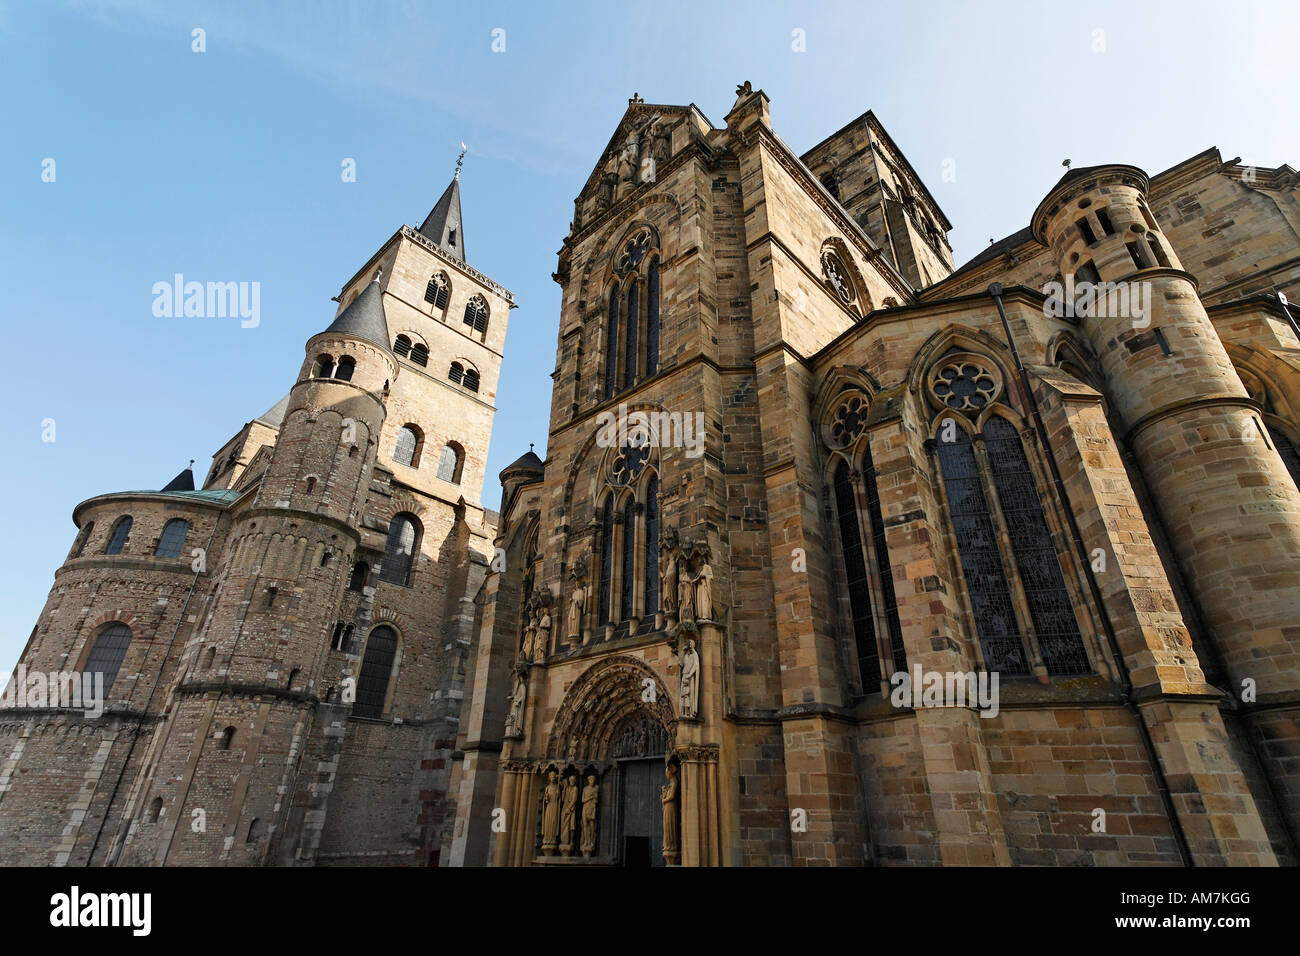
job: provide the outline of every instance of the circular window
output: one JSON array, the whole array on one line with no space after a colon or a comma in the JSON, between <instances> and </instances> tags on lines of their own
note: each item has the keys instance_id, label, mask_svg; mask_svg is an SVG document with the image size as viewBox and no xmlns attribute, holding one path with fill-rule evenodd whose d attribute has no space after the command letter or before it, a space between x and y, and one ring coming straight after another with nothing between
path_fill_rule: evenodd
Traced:
<instances>
[{"instance_id":1,"label":"circular window","mask_svg":"<svg viewBox=\"0 0 1300 956\"><path fill-rule=\"evenodd\" d=\"M1001 392L1000 377L989 367L971 357L960 357L942 365L933 372L930 379L930 388L933 395L942 406L959 411L977 412L988 406Z\"/></svg>"},{"instance_id":2,"label":"circular window","mask_svg":"<svg viewBox=\"0 0 1300 956\"><path fill-rule=\"evenodd\" d=\"M833 447L842 448L852 444L863 432L866 422L869 405L861 395L853 395L838 406L829 425L829 442Z\"/></svg>"}]
</instances>

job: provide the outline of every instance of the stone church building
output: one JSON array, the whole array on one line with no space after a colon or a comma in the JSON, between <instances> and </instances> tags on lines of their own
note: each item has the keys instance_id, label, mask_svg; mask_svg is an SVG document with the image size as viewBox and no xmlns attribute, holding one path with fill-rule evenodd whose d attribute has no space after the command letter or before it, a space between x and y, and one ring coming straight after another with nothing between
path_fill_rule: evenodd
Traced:
<instances>
[{"instance_id":1,"label":"stone church building","mask_svg":"<svg viewBox=\"0 0 1300 956\"><path fill-rule=\"evenodd\" d=\"M97 719L48 699L0 710L0 863L331 865L1295 865L1300 806L1300 330L1284 296L1300 299L1300 178L1291 167L1250 168L1211 149L1153 177L1124 163L1068 169L1017 231L956 268L944 212L870 111L799 156L773 132L767 96L745 83L720 128L693 106L650 105L635 96L580 193L554 276L563 291L545 461L529 451L502 472L500 514L484 510L481 491L511 294L467 264L456 179L419 230L402 226L344 287L333 323L311 338L289 394L220 449L201 491L185 472L163 490L100 495L75 508L78 534L19 664L34 672L105 673L108 707Z\"/></svg>"}]
</instances>

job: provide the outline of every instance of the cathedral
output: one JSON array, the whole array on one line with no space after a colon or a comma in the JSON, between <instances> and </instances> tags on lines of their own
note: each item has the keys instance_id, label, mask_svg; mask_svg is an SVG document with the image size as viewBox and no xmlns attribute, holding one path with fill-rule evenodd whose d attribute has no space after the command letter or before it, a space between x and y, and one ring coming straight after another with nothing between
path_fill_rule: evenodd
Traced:
<instances>
[{"instance_id":1,"label":"cathedral","mask_svg":"<svg viewBox=\"0 0 1300 956\"><path fill-rule=\"evenodd\" d=\"M786 866L791 865L1270 866L1300 863L1300 309L1300 174L1244 165L1212 148L1154 176L1125 163L1068 168L1017 230L958 268L944 211L871 111L798 156L774 132L766 95L745 82L719 128L695 106L652 105L635 96L579 192L553 277L562 290L545 458L529 450L500 473L500 512L485 509L482 488L512 294L468 264L458 174L419 229L402 225L342 288L333 321L309 339L289 393L218 449L200 490L188 469L161 490L105 493L75 507L77 533L0 708L0 865ZM54 692L103 686L98 713Z\"/></svg>"}]
</instances>

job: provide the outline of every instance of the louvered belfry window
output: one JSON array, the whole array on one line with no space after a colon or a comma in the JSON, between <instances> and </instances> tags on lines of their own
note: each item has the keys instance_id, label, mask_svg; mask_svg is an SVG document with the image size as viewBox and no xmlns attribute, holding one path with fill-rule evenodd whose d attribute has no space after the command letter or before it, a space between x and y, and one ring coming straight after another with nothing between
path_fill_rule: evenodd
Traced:
<instances>
[{"instance_id":1,"label":"louvered belfry window","mask_svg":"<svg viewBox=\"0 0 1300 956\"><path fill-rule=\"evenodd\" d=\"M437 309L442 310L447 308L449 301L449 283L444 275L440 273L430 279L425 289L425 301L430 303Z\"/></svg>"}]
</instances>

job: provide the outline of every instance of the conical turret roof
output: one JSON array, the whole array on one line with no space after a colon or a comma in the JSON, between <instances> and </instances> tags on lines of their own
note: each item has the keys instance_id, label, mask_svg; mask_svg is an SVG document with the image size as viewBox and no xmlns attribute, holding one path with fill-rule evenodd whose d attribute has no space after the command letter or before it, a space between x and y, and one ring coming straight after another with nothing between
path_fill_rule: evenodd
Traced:
<instances>
[{"instance_id":1,"label":"conical turret roof","mask_svg":"<svg viewBox=\"0 0 1300 956\"><path fill-rule=\"evenodd\" d=\"M334 320L325 332L350 335L378 345L386 350L390 349L390 339L382 301L383 292L377 275L365 288Z\"/></svg>"}]
</instances>

